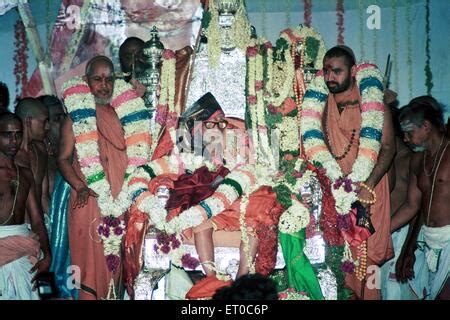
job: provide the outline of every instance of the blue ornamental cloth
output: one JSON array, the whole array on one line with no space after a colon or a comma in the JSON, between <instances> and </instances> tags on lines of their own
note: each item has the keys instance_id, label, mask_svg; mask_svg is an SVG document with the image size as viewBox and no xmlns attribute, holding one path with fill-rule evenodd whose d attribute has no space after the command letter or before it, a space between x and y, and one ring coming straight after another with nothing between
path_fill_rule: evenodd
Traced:
<instances>
[{"instance_id":1,"label":"blue ornamental cloth","mask_svg":"<svg viewBox=\"0 0 450 320\"><path fill-rule=\"evenodd\" d=\"M68 231L68 209L70 192L71 188L61 175L58 170L55 175L54 189L52 194L49 212L50 224L50 245L52 256L52 263L50 268L50 272L54 272L56 285L59 292L59 297L62 298L77 299L78 295L77 291L69 278L72 272L69 268L71 264Z\"/></svg>"}]
</instances>

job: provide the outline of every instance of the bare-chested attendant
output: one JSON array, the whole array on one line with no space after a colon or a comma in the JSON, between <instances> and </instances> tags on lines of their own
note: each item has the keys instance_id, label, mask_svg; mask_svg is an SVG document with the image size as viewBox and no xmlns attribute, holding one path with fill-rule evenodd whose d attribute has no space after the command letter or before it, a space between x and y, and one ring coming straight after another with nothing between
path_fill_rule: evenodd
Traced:
<instances>
[{"instance_id":1,"label":"bare-chested attendant","mask_svg":"<svg viewBox=\"0 0 450 320\"><path fill-rule=\"evenodd\" d=\"M23 140L20 149L15 158L17 164L28 168L32 171L36 187L36 191L39 203L42 207L44 213L48 213L49 205L48 179L47 175L48 155L47 148L44 141L46 138L49 127L49 115L47 107L40 101L34 98L24 98L18 102L15 111L16 115L22 120L23 126Z\"/></svg>"},{"instance_id":2,"label":"bare-chested attendant","mask_svg":"<svg viewBox=\"0 0 450 320\"><path fill-rule=\"evenodd\" d=\"M31 170L18 165L14 163L14 158L19 150L22 139L23 132L21 120L14 114L7 112L0 115L0 242L0 300L20 300L39 299L37 291L33 291L33 283L38 275L49 270L51 259L47 233L43 223L40 207L36 198L34 180ZM25 208L30 218L31 232L25 223ZM43 256L39 254L42 249Z\"/></svg>"},{"instance_id":3,"label":"bare-chested attendant","mask_svg":"<svg viewBox=\"0 0 450 320\"><path fill-rule=\"evenodd\" d=\"M450 154L449 141L445 134L442 110L436 100L429 96L422 96L412 100L400 115L402 130L405 135L405 140L416 153L411 157L407 200L395 214L391 223L391 230L393 231L404 225L416 216L420 223L409 234L398 262L397 273L398 280L405 281L414 277L427 283L426 299L450 299L450 281L449 277L450 255L450 212L448 208L448 199L450 195ZM423 244L428 268L428 272L418 275L414 275L413 267L415 262L414 252L418 244Z\"/></svg>"}]
</instances>

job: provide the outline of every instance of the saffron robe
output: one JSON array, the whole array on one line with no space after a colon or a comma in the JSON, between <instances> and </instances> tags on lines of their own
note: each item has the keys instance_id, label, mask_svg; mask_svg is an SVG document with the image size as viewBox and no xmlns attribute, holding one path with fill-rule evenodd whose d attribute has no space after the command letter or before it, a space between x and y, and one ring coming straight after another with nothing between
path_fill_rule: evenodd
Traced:
<instances>
[{"instance_id":1,"label":"saffron robe","mask_svg":"<svg viewBox=\"0 0 450 320\"><path fill-rule=\"evenodd\" d=\"M325 133L328 137L328 143L332 153L337 156L341 156L347 149L347 147L350 143L352 134L354 129L355 135L352 144L346 156L342 160L337 160L345 176L350 173L357 156L359 147L359 135L362 123L361 110L358 105L345 107L340 115L334 97L330 94L327 101L327 110L324 128L327 129ZM370 210L372 223L375 229L375 233L370 236L367 241L367 264L368 268L372 265L380 265L388 259L393 256L393 248L390 231L390 197L388 179L387 173L385 174L374 189L376 193L377 202L370 206ZM363 280L363 282L359 281L354 274L347 274L346 279L346 285L355 292L357 299L380 299L380 293L378 289L372 288L378 286L371 286L370 290ZM358 87L355 84L347 100L361 100ZM354 257L356 257L356 248L351 248Z\"/></svg>"},{"instance_id":2,"label":"saffron robe","mask_svg":"<svg viewBox=\"0 0 450 320\"><path fill-rule=\"evenodd\" d=\"M76 199L76 192L72 189L69 204L69 241L72 264L80 268L81 288L79 295L79 300L94 299L106 299L112 276L111 272L108 270L101 240L97 232L101 216L96 197L89 197L87 205L81 208L73 208L73 204ZM106 177L111 187L112 196L116 197L121 190L127 165L126 147L123 129L117 115L112 107L102 107L96 106L96 113L100 159ZM77 156L74 158L73 166L78 176L85 182L85 178L81 171ZM117 289L118 281L121 273L120 266L115 276L115 284Z\"/></svg>"}]
</instances>

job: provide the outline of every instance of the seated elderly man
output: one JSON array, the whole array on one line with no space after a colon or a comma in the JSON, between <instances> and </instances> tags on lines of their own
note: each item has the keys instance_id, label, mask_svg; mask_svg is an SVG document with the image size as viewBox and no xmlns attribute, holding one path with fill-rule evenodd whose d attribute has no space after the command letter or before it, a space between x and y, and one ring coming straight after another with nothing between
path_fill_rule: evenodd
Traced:
<instances>
[{"instance_id":1,"label":"seated elderly man","mask_svg":"<svg viewBox=\"0 0 450 320\"><path fill-rule=\"evenodd\" d=\"M187 128L189 133L193 133L194 139L183 137L184 144L177 146L178 153L151 162L146 168L152 178L148 189L155 191L162 186L170 189L170 196L163 211L167 211L167 217L164 212L158 216L153 209L150 213L150 223L170 233L182 234L183 242L193 238L200 261L207 277L199 282L186 294L187 299L206 298L211 297L218 288L230 283L221 277L214 263L214 251L213 232L218 230L233 231L241 231L243 240L240 245L240 259L238 277L252 271L268 275L275 266L277 246L277 226L279 217L284 209L276 200L276 194L263 182L267 175L267 168L261 169L252 161L251 152L247 156L244 147L247 141L241 121L225 117L214 97L209 93L204 96L181 116L181 127ZM141 200L136 198L138 210L147 211ZM202 156L195 157L190 151L192 147L197 155L201 149ZM189 163L191 158L199 159L194 166ZM244 150L243 154L237 154L237 150ZM197 143L201 136L203 143ZM237 141L234 147L232 140Z\"/></svg>"}]
</instances>

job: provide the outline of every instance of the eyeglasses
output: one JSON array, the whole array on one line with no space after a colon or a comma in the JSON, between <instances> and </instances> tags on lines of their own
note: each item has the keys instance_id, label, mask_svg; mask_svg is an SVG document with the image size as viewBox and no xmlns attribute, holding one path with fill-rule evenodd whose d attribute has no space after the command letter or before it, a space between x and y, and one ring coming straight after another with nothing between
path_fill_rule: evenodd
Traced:
<instances>
[{"instance_id":1,"label":"eyeglasses","mask_svg":"<svg viewBox=\"0 0 450 320\"><path fill-rule=\"evenodd\" d=\"M227 127L228 123L229 122L225 120L221 120L219 121L205 121L204 124L207 129L211 129L215 127L216 126L220 129L225 129Z\"/></svg>"}]
</instances>

